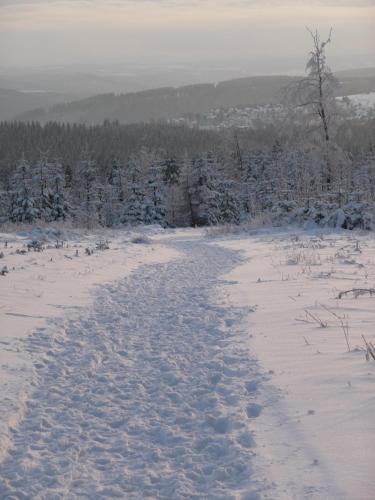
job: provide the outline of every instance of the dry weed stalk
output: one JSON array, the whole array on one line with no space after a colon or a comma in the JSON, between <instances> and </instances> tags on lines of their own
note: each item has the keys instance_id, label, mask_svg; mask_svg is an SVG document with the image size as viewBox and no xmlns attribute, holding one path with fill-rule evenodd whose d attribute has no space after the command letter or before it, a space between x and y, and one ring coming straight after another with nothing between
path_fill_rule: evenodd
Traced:
<instances>
[{"instance_id":1,"label":"dry weed stalk","mask_svg":"<svg viewBox=\"0 0 375 500\"><path fill-rule=\"evenodd\" d=\"M302 321L307 323L311 323L311 320L322 328L326 328L328 325L328 323L327 322L322 320L320 317L315 314L312 313L306 309L304 309L304 310L306 317L305 319L297 318L295 319L298 321ZM310 321L309 319L310 317Z\"/></svg>"},{"instance_id":2,"label":"dry weed stalk","mask_svg":"<svg viewBox=\"0 0 375 500\"><path fill-rule=\"evenodd\" d=\"M367 341L364 335L362 335L366 348L366 359L369 360L370 356L375 360L375 349L374 345L370 342Z\"/></svg>"},{"instance_id":3,"label":"dry weed stalk","mask_svg":"<svg viewBox=\"0 0 375 500\"><path fill-rule=\"evenodd\" d=\"M351 351L349 340L349 326L347 318L344 316L340 316L326 306L322 304L319 304L321 307L331 314L338 320L343 331L348 351L348 352L352 352Z\"/></svg>"}]
</instances>

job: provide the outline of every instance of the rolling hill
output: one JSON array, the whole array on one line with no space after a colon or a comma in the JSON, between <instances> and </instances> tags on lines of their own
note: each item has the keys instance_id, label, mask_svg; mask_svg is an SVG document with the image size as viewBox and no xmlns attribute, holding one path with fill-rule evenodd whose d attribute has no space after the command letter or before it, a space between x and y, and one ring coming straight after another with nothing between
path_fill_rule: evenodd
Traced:
<instances>
[{"instance_id":1,"label":"rolling hill","mask_svg":"<svg viewBox=\"0 0 375 500\"><path fill-rule=\"evenodd\" d=\"M126 124L170 119L177 118L190 113L206 113L215 108L276 103L280 101L280 91L297 77L277 75L279 76L260 76L224 81L217 84L200 84L178 87L164 87L145 91L122 94L111 93L98 95L84 99L47 107L43 107L20 114L15 118L21 121L37 121L44 123L51 121L74 123L98 124L106 120L115 121ZM343 71L336 74L341 84L339 95L347 95L365 93L375 91L375 68L368 69Z\"/></svg>"}]
</instances>

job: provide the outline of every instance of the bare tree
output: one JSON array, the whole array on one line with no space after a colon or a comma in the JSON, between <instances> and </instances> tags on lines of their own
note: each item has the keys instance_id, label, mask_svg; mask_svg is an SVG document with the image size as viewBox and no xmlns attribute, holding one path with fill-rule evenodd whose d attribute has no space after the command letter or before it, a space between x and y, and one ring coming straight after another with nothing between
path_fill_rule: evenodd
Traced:
<instances>
[{"instance_id":1,"label":"bare tree","mask_svg":"<svg viewBox=\"0 0 375 500\"><path fill-rule=\"evenodd\" d=\"M327 64L326 57L326 46L331 42L332 30L331 28L328 38L322 41L318 31L313 31L307 28L312 38L313 43L313 47L309 54L309 58L306 65L307 76L304 78L293 83L287 90L287 97L296 107L310 109L310 114L314 116L318 119L323 135L324 140L327 142L331 139L330 134L330 126L332 119L336 113L336 103L335 96L339 83Z\"/></svg>"},{"instance_id":2,"label":"bare tree","mask_svg":"<svg viewBox=\"0 0 375 500\"><path fill-rule=\"evenodd\" d=\"M331 43L332 29L331 29L327 38L322 40L317 30L313 31L307 27L307 29L311 36L313 44L306 66L306 70L307 76L294 82L285 89L285 96L288 103L292 105L294 109L303 109L302 115L308 121L308 131L320 131L320 136L323 140L325 144L324 152L325 160L325 174L326 184L329 189L332 177L332 160L331 162L332 150L336 149L332 143L331 133L333 121L337 114L336 97L336 92L339 86L339 82L333 74L327 63L326 56L326 46Z\"/></svg>"}]
</instances>

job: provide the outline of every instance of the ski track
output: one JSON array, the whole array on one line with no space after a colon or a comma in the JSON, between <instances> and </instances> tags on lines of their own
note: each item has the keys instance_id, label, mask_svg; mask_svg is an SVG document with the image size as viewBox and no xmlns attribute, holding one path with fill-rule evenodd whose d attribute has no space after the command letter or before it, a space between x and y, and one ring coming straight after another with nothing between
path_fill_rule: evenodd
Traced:
<instances>
[{"instance_id":1,"label":"ski track","mask_svg":"<svg viewBox=\"0 0 375 500\"><path fill-rule=\"evenodd\" d=\"M183 239L173 244L184 256L166 264L142 266L126 279L98 289L94 307L84 311L80 317L56 323L53 336L41 330L27 340L27 349L34 356L38 380L37 387L28 402L24 420L12 432L13 448L0 466L0 499L116 498L205 499L257 499L266 484L257 484L252 475L251 463L255 445L251 430L252 419L259 415L262 408L257 403L257 385L262 377L241 339L241 323L248 310L226 307L221 296L216 293L220 276L241 262L238 253L215 246Z\"/></svg>"}]
</instances>

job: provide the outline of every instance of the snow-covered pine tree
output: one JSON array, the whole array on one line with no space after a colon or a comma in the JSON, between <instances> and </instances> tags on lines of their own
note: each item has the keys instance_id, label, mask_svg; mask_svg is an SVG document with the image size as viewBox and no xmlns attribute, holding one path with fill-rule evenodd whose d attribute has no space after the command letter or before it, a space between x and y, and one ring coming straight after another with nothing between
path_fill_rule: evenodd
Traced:
<instances>
[{"instance_id":1,"label":"snow-covered pine tree","mask_svg":"<svg viewBox=\"0 0 375 500\"><path fill-rule=\"evenodd\" d=\"M73 178L73 169L71 165L69 164L63 166L64 184L64 189L65 191L70 190L72 190L73 186L74 179Z\"/></svg>"},{"instance_id":2,"label":"snow-covered pine tree","mask_svg":"<svg viewBox=\"0 0 375 500\"><path fill-rule=\"evenodd\" d=\"M258 150L249 153L246 159L244 175L244 183L247 185L245 191L247 199L244 200L245 210L253 215L262 211L270 209L272 205L274 182L272 170L270 167L272 165L271 156L263 151Z\"/></svg>"},{"instance_id":3,"label":"snow-covered pine tree","mask_svg":"<svg viewBox=\"0 0 375 500\"><path fill-rule=\"evenodd\" d=\"M39 160L34 165L31 170L35 203L40 218L46 221L51 221L51 213L52 195L49 184L50 184L52 166L48 160L48 152L41 152Z\"/></svg>"},{"instance_id":4,"label":"snow-covered pine tree","mask_svg":"<svg viewBox=\"0 0 375 500\"><path fill-rule=\"evenodd\" d=\"M32 181L30 165L27 162L24 157L17 162L16 169L12 179L12 186L15 193L15 200L14 207L11 214L11 220L15 222L26 222L30 223L39 217L39 212L36 206L32 191Z\"/></svg>"},{"instance_id":5,"label":"snow-covered pine tree","mask_svg":"<svg viewBox=\"0 0 375 500\"><path fill-rule=\"evenodd\" d=\"M114 196L112 197L120 203L123 203L125 198L125 175L123 166L121 162L117 159L112 162L111 169L109 179L109 183L112 187Z\"/></svg>"},{"instance_id":6,"label":"snow-covered pine tree","mask_svg":"<svg viewBox=\"0 0 375 500\"><path fill-rule=\"evenodd\" d=\"M243 164L243 169L239 181L239 191L238 195L240 206L241 213L241 217L245 220L249 218L253 214L254 210L254 191L255 180L252 162L251 159L251 154L248 152L242 156Z\"/></svg>"},{"instance_id":7,"label":"snow-covered pine tree","mask_svg":"<svg viewBox=\"0 0 375 500\"><path fill-rule=\"evenodd\" d=\"M144 203L145 195L144 186L141 177L141 173L137 158L132 154L127 161L125 173L126 187L126 195L121 218L121 223L133 225L142 224L144 221Z\"/></svg>"},{"instance_id":8,"label":"snow-covered pine tree","mask_svg":"<svg viewBox=\"0 0 375 500\"><path fill-rule=\"evenodd\" d=\"M50 216L51 220L58 221L65 221L68 217L70 213L71 209L67 200L66 195L64 191L65 181L62 165L56 161L51 165L50 178L50 182L52 185L50 189L51 195L51 199Z\"/></svg>"},{"instance_id":9,"label":"snow-covered pine tree","mask_svg":"<svg viewBox=\"0 0 375 500\"><path fill-rule=\"evenodd\" d=\"M163 171L163 181L167 186L176 185L180 183L181 166L176 157L171 156L167 158L162 161L161 167Z\"/></svg>"},{"instance_id":10,"label":"snow-covered pine tree","mask_svg":"<svg viewBox=\"0 0 375 500\"><path fill-rule=\"evenodd\" d=\"M15 197L13 192L4 189L0 191L0 223L2 223L7 222L10 218L10 214L13 212L14 206Z\"/></svg>"},{"instance_id":11,"label":"snow-covered pine tree","mask_svg":"<svg viewBox=\"0 0 375 500\"><path fill-rule=\"evenodd\" d=\"M114 197L114 192L112 187L109 183L105 183L105 184L99 187L98 194L99 201L98 205L99 215L99 221L101 225L108 227L115 227L120 224L119 215L120 217L119 205Z\"/></svg>"},{"instance_id":12,"label":"snow-covered pine tree","mask_svg":"<svg viewBox=\"0 0 375 500\"><path fill-rule=\"evenodd\" d=\"M191 168L192 162L186 151L182 157L178 158L178 162L180 166L179 184L171 186L167 192L167 220L169 225L174 226L191 226L192 224L191 197L189 191L191 184L190 177L191 179Z\"/></svg>"},{"instance_id":13,"label":"snow-covered pine tree","mask_svg":"<svg viewBox=\"0 0 375 500\"><path fill-rule=\"evenodd\" d=\"M16 205L16 193L13 188L11 184L11 179L7 177L6 178L2 177L0 184L0 222L3 223L11 220L11 216Z\"/></svg>"},{"instance_id":14,"label":"snow-covered pine tree","mask_svg":"<svg viewBox=\"0 0 375 500\"><path fill-rule=\"evenodd\" d=\"M190 185L189 189L192 223L199 226L204 225L215 225L222 222L221 210L222 202L222 194L219 187L219 180L217 176L218 169L213 156L210 152L204 155L193 159L191 166Z\"/></svg>"},{"instance_id":15,"label":"snow-covered pine tree","mask_svg":"<svg viewBox=\"0 0 375 500\"><path fill-rule=\"evenodd\" d=\"M175 156L171 156L166 158L162 161L163 179L164 184L167 188L166 192L167 208L167 218L169 223L173 226L176 224L176 214L180 200L179 200L182 169L181 164Z\"/></svg>"},{"instance_id":16,"label":"snow-covered pine tree","mask_svg":"<svg viewBox=\"0 0 375 500\"><path fill-rule=\"evenodd\" d=\"M74 178L74 184L73 186L75 202L75 209L73 215L80 223L89 228L93 227L97 223L99 218L98 213L98 193L96 163L85 155L83 159L79 161L73 174Z\"/></svg>"},{"instance_id":17,"label":"snow-covered pine tree","mask_svg":"<svg viewBox=\"0 0 375 500\"><path fill-rule=\"evenodd\" d=\"M241 206L238 194L239 192L239 188L236 182L231 180L226 179L222 179L218 184L218 190L222 194L221 198L220 209L220 222L225 223L235 224L239 224L241 220Z\"/></svg>"},{"instance_id":18,"label":"snow-covered pine tree","mask_svg":"<svg viewBox=\"0 0 375 500\"><path fill-rule=\"evenodd\" d=\"M144 220L145 224L158 224L164 226L166 223L166 213L165 198L164 185L162 181L163 175L162 169L160 164L154 163L151 167L148 174L148 180L146 186L146 196L144 200Z\"/></svg>"},{"instance_id":19,"label":"snow-covered pine tree","mask_svg":"<svg viewBox=\"0 0 375 500\"><path fill-rule=\"evenodd\" d=\"M308 155L303 151L296 149L291 149L287 151L283 151L279 161L280 167L280 174L278 182L282 189L280 195L282 200L287 201L293 201L302 206L306 199L311 197L315 184L315 173Z\"/></svg>"},{"instance_id":20,"label":"snow-covered pine tree","mask_svg":"<svg viewBox=\"0 0 375 500\"><path fill-rule=\"evenodd\" d=\"M98 182L96 192L96 208L98 216L98 221L99 225L104 226L111 225L107 223L108 213L108 201L110 201L110 198L108 198L108 193L109 191L107 183Z\"/></svg>"},{"instance_id":21,"label":"snow-covered pine tree","mask_svg":"<svg viewBox=\"0 0 375 500\"><path fill-rule=\"evenodd\" d=\"M280 200L284 200L287 195L287 179L285 178L284 165L284 152L280 142L276 139L273 144L270 153L265 156L263 172L263 188L265 203L267 205L267 209L271 209Z\"/></svg>"},{"instance_id":22,"label":"snow-covered pine tree","mask_svg":"<svg viewBox=\"0 0 375 500\"><path fill-rule=\"evenodd\" d=\"M370 203L375 203L375 150L373 151L369 151L365 154L359 156L354 163L355 166L353 174L353 190L357 192L363 192L363 199Z\"/></svg>"},{"instance_id":23,"label":"snow-covered pine tree","mask_svg":"<svg viewBox=\"0 0 375 500\"><path fill-rule=\"evenodd\" d=\"M125 198L125 174L123 164L117 159L112 161L109 177L103 192L104 200L102 209L103 213L103 221L105 225L110 227L115 226L121 223Z\"/></svg>"},{"instance_id":24,"label":"snow-covered pine tree","mask_svg":"<svg viewBox=\"0 0 375 500\"><path fill-rule=\"evenodd\" d=\"M238 132L235 128L234 130L229 129L225 134L225 138L222 145L222 152L223 158L222 160L224 167L225 176L230 179L237 181L239 181L243 178L245 167L245 152L240 143Z\"/></svg>"}]
</instances>

